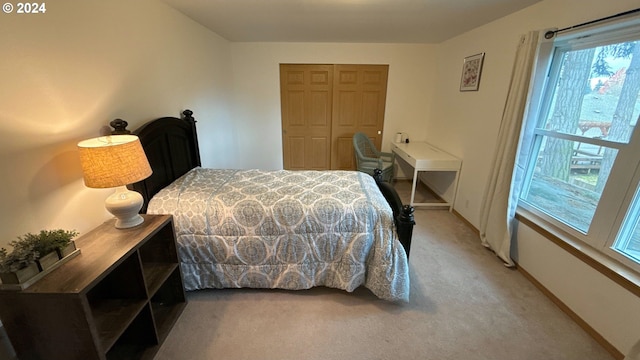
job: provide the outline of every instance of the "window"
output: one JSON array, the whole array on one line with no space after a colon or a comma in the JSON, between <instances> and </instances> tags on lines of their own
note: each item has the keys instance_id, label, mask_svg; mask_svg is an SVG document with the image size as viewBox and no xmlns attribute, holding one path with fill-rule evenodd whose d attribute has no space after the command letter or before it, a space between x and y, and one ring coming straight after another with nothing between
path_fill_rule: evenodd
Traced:
<instances>
[{"instance_id":1,"label":"window","mask_svg":"<svg viewBox=\"0 0 640 360\"><path fill-rule=\"evenodd\" d=\"M536 99L531 99L532 106L527 121L535 125L523 134L522 144L529 144L528 164L520 198L519 205L543 220L562 229L571 236L589 244L594 248L640 271L640 191L638 171L640 163L640 135L636 125L640 115L640 26L638 19L560 36L552 41L542 44L538 64L544 64L544 78L535 77L533 94L539 94Z\"/></svg>"},{"instance_id":2,"label":"window","mask_svg":"<svg viewBox=\"0 0 640 360\"><path fill-rule=\"evenodd\" d=\"M619 232L613 245L613 249L637 262L640 262L640 187L636 191L632 204L623 222L623 226Z\"/></svg>"}]
</instances>

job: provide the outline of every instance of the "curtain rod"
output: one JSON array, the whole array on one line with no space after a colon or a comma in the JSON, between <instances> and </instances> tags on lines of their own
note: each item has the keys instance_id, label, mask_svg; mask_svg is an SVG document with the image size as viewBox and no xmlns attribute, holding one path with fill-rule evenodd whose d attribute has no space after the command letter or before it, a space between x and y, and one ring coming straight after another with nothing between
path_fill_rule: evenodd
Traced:
<instances>
[{"instance_id":1,"label":"curtain rod","mask_svg":"<svg viewBox=\"0 0 640 360\"><path fill-rule=\"evenodd\" d=\"M547 31L544 36L547 39L552 39L557 33L577 28L585 26L604 21L620 17L638 12L640 12L640 8L623 12L613 15L598 19L579 24L553 31L554 30Z\"/></svg>"}]
</instances>

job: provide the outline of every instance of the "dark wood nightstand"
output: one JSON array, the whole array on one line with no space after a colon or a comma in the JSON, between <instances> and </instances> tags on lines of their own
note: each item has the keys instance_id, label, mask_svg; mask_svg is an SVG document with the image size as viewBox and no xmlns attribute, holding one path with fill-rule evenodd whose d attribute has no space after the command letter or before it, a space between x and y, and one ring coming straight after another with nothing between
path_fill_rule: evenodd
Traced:
<instances>
[{"instance_id":1,"label":"dark wood nightstand","mask_svg":"<svg viewBox=\"0 0 640 360\"><path fill-rule=\"evenodd\" d=\"M66 263L23 291L0 291L0 316L19 359L150 359L154 356L186 305L186 301L178 259L172 217L164 215L144 215L145 222L137 227L126 229L115 229L113 220L108 221L77 239L76 244L81 251L80 255Z\"/></svg>"}]
</instances>

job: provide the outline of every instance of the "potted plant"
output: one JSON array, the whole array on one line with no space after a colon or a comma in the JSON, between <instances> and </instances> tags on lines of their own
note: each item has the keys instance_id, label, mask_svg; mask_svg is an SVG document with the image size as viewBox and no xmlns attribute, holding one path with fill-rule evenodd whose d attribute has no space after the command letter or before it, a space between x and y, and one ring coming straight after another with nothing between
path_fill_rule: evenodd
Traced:
<instances>
[{"instance_id":1,"label":"potted plant","mask_svg":"<svg viewBox=\"0 0 640 360\"><path fill-rule=\"evenodd\" d=\"M49 235L54 243L60 259L62 259L70 254L77 249L73 240L78 234L75 230L69 231L58 229L59 230L50 231Z\"/></svg>"},{"instance_id":2,"label":"potted plant","mask_svg":"<svg viewBox=\"0 0 640 360\"><path fill-rule=\"evenodd\" d=\"M33 247L38 254L36 259L41 269L45 270L53 266L56 262L75 250L75 244L71 241L77 235L77 231L69 231L60 229L54 230L43 230L36 234L28 233L20 237L18 242L28 244Z\"/></svg>"},{"instance_id":3,"label":"potted plant","mask_svg":"<svg viewBox=\"0 0 640 360\"><path fill-rule=\"evenodd\" d=\"M0 278L4 284L19 284L28 280L39 273L40 271L35 261L38 256L37 252L31 244L24 242L14 241L9 244L13 246L13 250L9 252L4 248L0 248Z\"/></svg>"}]
</instances>

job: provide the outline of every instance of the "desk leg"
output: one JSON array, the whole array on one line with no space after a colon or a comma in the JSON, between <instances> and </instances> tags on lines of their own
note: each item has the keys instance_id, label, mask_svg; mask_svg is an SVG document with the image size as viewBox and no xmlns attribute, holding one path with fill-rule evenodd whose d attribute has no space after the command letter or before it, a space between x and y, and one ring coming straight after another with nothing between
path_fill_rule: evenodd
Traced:
<instances>
[{"instance_id":1,"label":"desk leg","mask_svg":"<svg viewBox=\"0 0 640 360\"><path fill-rule=\"evenodd\" d=\"M413 179L412 184L411 196L410 201L410 205L413 206L414 204L414 199L416 190L418 175L418 170L414 169Z\"/></svg>"},{"instance_id":2,"label":"desk leg","mask_svg":"<svg viewBox=\"0 0 640 360\"><path fill-rule=\"evenodd\" d=\"M459 179L459 175L460 169L459 169L455 171L455 175L454 184L453 193L449 208L449 211L452 212L456 197L457 193Z\"/></svg>"}]
</instances>

